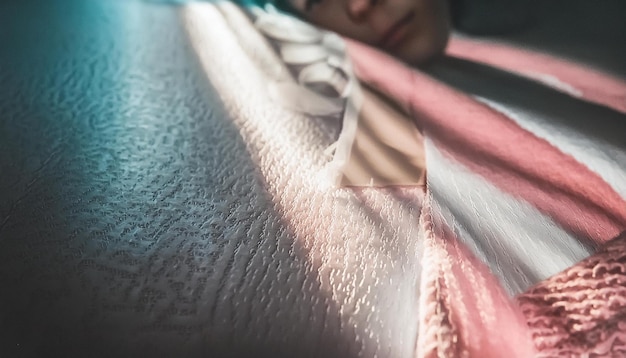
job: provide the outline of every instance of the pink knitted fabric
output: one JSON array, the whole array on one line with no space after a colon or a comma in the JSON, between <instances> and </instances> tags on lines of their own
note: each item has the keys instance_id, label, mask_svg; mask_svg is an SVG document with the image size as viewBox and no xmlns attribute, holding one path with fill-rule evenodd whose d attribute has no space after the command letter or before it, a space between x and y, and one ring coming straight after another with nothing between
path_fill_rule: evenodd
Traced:
<instances>
[{"instance_id":1,"label":"pink knitted fabric","mask_svg":"<svg viewBox=\"0 0 626 358\"><path fill-rule=\"evenodd\" d=\"M563 80L580 91L582 96L588 100L614 109L621 112L626 113L626 87L623 81L594 69L580 65L564 59L554 57L526 49L513 47L498 43L484 42L454 37L450 41L447 51L449 55L487 64L530 77L534 77L538 74L547 74Z\"/></svg>"},{"instance_id":2,"label":"pink knitted fabric","mask_svg":"<svg viewBox=\"0 0 626 358\"><path fill-rule=\"evenodd\" d=\"M535 344L542 357L626 357L626 232L619 237L606 244L595 255L535 286L523 294L516 297L531 329Z\"/></svg>"},{"instance_id":3,"label":"pink knitted fabric","mask_svg":"<svg viewBox=\"0 0 626 358\"><path fill-rule=\"evenodd\" d=\"M348 41L350 54L359 78L394 98L413 114L417 125L424 133L428 167L426 199L420 220L424 246L420 292L420 325L416 351L416 357L519 357L601 356L605 357L624 356L624 319L626 270L625 237L611 241L626 229L626 209L621 178L625 176L623 162L599 165L606 158L621 158L621 148L605 149L605 142L564 125L548 131L552 121L537 122L535 108L519 110L513 99L502 104L464 92L368 47ZM477 43L472 45L459 40L452 43L452 50L457 56L487 63L501 61L500 67L523 74L541 72L540 79L555 77L581 94L571 98L547 90L541 93L556 106L579 108L583 116L609 116L621 121L623 108L618 101L626 94L626 85L583 67L547 56L536 56L529 52ZM522 81L497 79L491 83L512 94L527 95L524 91L538 89ZM449 69L466 81L474 80L463 67ZM608 245L596 255L578 264L594 250L591 245ZM616 112L601 112L586 102L595 102ZM552 115L571 113L557 110ZM543 269L560 260L561 264ZM490 57L494 47L498 56ZM564 274L556 274L571 266Z\"/></svg>"}]
</instances>

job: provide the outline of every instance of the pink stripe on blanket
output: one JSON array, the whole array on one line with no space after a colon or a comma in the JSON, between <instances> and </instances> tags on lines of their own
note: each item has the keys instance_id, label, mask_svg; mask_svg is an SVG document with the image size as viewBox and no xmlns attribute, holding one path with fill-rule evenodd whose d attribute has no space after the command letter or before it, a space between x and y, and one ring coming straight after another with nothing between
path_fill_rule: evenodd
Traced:
<instances>
[{"instance_id":1,"label":"pink stripe on blanket","mask_svg":"<svg viewBox=\"0 0 626 358\"><path fill-rule=\"evenodd\" d=\"M371 83L402 103L413 111L419 126L423 128L426 135L432 138L440 149L464 165L481 175L506 192L526 200L557 221L560 225L576 234L601 243L617 236L626 226L626 203L600 176L544 140L521 128L507 117L470 97L459 92L371 48L348 41L349 51L358 76L366 82Z\"/></svg>"},{"instance_id":2,"label":"pink stripe on blanket","mask_svg":"<svg viewBox=\"0 0 626 358\"><path fill-rule=\"evenodd\" d=\"M418 358L453 357L533 357L535 354L529 331L518 308L509 298L487 267L474 256L468 250L441 221L439 213L433 213L429 198L424 205L420 221L424 239L423 270L420 292L420 318L418 340L416 349ZM502 336L502 332L506 332L506 340Z\"/></svg>"},{"instance_id":3,"label":"pink stripe on blanket","mask_svg":"<svg viewBox=\"0 0 626 358\"><path fill-rule=\"evenodd\" d=\"M580 91L583 99L606 106L626 114L626 83L607 74L583 65L566 60L500 43L470 40L457 37L452 37L447 50L447 54L477 62L481 62L496 67L524 75L545 74L552 76Z\"/></svg>"}]
</instances>

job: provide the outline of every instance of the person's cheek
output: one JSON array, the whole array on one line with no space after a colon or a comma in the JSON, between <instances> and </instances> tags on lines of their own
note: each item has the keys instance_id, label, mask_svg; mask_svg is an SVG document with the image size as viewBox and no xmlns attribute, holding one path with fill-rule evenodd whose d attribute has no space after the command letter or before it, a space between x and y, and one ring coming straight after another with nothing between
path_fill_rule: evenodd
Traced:
<instances>
[{"instance_id":1,"label":"person's cheek","mask_svg":"<svg viewBox=\"0 0 626 358\"><path fill-rule=\"evenodd\" d=\"M439 14L433 13L429 13L428 15L419 17L414 23L411 36L402 47L397 50L392 54L404 61L414 65L419 65L432 60L444 52L449 36L449 28L446 18L439 17Z\"/></svg>"}]
</instances>

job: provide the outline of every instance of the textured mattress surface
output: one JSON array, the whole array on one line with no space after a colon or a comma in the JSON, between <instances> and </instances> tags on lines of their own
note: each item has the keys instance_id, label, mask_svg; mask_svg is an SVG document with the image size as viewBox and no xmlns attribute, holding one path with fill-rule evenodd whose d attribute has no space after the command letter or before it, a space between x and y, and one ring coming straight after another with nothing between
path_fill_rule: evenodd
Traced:
<instances>
[{"instance_id":1,"label":"textured mattress surface","mask_svg":"<svg viewBox=\"0 0 626 358\"><path fill-rule=\"evenodd\" d=\"M7 22L13 32L3 39L2 81L0 143L0 266L0 349L6 357L65 356L190 356L405 356L412 351L416 328L414 305L419 261L415 259L417 240L413 222L418 216L420 189L357 192L321 190L313 179L327 159L324 152L338 126L275 110L246 83L236 83L249 97L256 112L232 116L236 102L224 102L211 83L191 46L179 8L134 2L72 1L60 4L23 4ZM219 69L228 82L235 66ZM244 58L219 57L215 58L236 63Z\"/></svg>"}]
</instances>

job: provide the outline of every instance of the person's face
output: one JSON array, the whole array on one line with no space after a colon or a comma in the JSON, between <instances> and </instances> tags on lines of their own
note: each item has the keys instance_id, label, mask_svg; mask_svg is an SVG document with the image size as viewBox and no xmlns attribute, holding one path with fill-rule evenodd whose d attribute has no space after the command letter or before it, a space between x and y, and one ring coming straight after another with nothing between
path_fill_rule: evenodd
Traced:
<instances>
[{"instance_id":1,"label":"person's face","mask_svg":"<svg viewBox=\"0 0 626 358\"><path fill-rule=\"evenodd\" d=\"M407 62L417 64L429 60L443 52L448 40L450 24L447 0L288 0L303 18L319 26L354 39L379 48Z\"/></svg>"}]
</instances>

